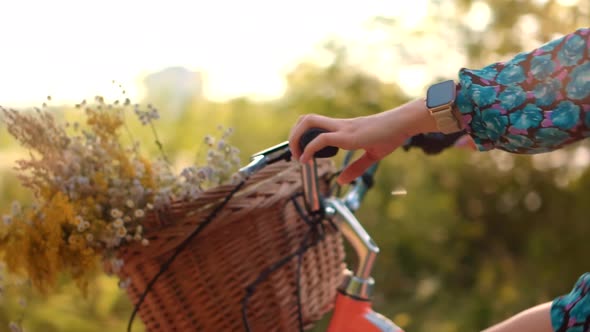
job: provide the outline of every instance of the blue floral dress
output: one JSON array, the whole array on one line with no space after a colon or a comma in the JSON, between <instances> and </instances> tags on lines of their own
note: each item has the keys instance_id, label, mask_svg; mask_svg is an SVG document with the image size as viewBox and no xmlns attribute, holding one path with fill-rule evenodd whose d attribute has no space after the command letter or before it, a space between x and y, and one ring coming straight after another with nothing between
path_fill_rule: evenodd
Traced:
<instances>
[{"instance_id":1,"label":"blue floral dress","mask_svg":"<svg viewBox=\"0 0 590 332\"><path fill-rule=\"evenodd\" d=\"M462 69L459 74L459 82L456 106L461 115L467 131L473 138L479 149L484 151L496 148L515 153L528 154L548 152L590 136L590 28L585 28L548 43L533 51L519 54L509 61L496 63L479 70ZM583 332L590 331L590 272L580 278L571 293L554 300L551 311L551 319L554 330L558 332Z\"/></svg>"}]
</instances>

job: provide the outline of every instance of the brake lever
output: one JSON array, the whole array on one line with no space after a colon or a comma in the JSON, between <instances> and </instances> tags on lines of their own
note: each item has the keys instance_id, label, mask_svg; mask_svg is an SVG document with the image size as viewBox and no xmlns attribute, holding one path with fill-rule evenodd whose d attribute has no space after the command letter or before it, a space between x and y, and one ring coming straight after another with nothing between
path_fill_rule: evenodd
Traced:
<instances>
[{"instance_id":1,"label":"brake lever","mask_svg":"<svg viewBox=\"0 0 590 332\"><path fill-rule=\"evenodd\" d=\"M290 161L292 156L291 152L289 148L289 141L284 141L286 142L281 143L252 155L250 163L239 170L240 174L245 177L248 177L255 173L261 169L269 165L282 160Z\"/></svg>"},{"instance_id":2,"label":"brake lever","mask_svg":"<svg viewBox=\"0 0 590 332\"><path fill-rule=\"evenodd\" d=\"M263 156L270 160L272 160L281 157L285 160L289 161L291 157L291 153L289 148L289 144L288 140L283 142L262 151L260 151L252 155L251 158L255 158L259 156Z\"/></svg>"}]
</instances>

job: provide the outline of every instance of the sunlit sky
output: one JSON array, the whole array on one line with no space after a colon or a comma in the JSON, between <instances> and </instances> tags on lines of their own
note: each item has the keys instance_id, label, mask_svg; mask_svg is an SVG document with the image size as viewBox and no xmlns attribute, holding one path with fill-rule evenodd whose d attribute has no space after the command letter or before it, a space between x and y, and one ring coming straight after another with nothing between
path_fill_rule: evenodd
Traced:
<instances>
[{"instance_id":1,"label":"sunlit sky","mask_svg":"<svg viewBox=\"0 0 590 332\"><path fill-rule=\"evenodd\" d=\"M191 70L203 71L206 75L205 93L216 100L245 94L265 98L278 97L284 88L283 75L303 58L310 56L320 43L334 36L354 39L366 25L369 19L377 15L391 16L420 18L417 12L425 12L426 0L400 1L365 0L361 1L314 0L282 1L263 0L167 1L104 0L98 1L33 1L29 0L7 1L1 0L0 5L0 55L0 104L13 105L37 103L49 94L60 100L75 100L96 94L107 95L113 91L111 80L122 82L133 96L141 92L141 80L145 75L170 66L183 66Z\"/></svg>"},{"instance_id":2,"label":"sunlit sky","mask_svg":"<svg viewBox=\"0 0 590 332\"><path fill-rule=\"evenodd\" d=\"M0 104L11 106L38 104L49 94L59 101L75 101L98 94L108 96L117 92L110 81L116 80L124 85L132 97L140 98L142 94L142 79L146 75L174 65L205 73L205 92L208 97L219 100L244 95L260 98L271 98L279 96L285 87L284 75L304 58L310 58L321 43L333 37L351 41L366 37L367 21L378 15L397 18L404 25L410 27L419 25L426 14L428 0L365 0L361 1L315 0L282 1L264 0L161 1L113 0L87 1L64 0L0 0ZM390 80L402 80L410 93L420 90L424 80L419 71L410 66L393 70L393 66L386 65L394 59L386 53L380 56L378 72ZM468 18L478 23L489 18L485 5ZM366 65L375 67L375 58ZM460 63L446 64L457 69Z\"/></svg>"}]
</instances>

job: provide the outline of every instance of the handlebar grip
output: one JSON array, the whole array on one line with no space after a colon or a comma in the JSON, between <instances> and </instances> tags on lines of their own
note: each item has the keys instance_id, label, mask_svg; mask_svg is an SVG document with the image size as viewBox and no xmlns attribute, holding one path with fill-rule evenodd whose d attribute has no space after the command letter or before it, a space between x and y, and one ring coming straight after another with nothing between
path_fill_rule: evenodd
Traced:
<instances>
[{"instance_id":1,"label":"handlebar grip","mask_svg":"<svg viewBox=\"0 0 590 332\"><path fill-rule=\"evenodd\" d=\"M299 144L300 150L303 152L306 146L314 139L318 136L323 133L327 133L329 131L319 128L311 128L304 132L300 139ZM315 158L329 158L335 156L338 152L339 148L332 146L327 146L322 149L316 152L314 155Z\"/></svg>"}]
</instances>

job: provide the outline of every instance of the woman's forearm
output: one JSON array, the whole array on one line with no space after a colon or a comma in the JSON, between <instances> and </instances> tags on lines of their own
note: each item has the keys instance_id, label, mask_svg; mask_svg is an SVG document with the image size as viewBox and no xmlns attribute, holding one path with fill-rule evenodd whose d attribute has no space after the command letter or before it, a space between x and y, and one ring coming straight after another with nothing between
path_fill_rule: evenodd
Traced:
<instances>
[{"instance_id":1,"label":"woman's forearm","mask_svg":"<svg viewBox=\"0 0 590 332\"><path fill-rule=\"evenodd\" d=\"M376 115L377 117L381 117L383 122L387 122L389 118L406 123L405 127L407 128L407 135L412 136L417 134L433 132L439 132L438 128L434 119L430 113L427 107L424 99L416 99L400 106L396 108ZM393 116L390 114L394 112L400 113Z\"/></svg>"},{"instance_id":2,"label":"woman's forearm","mask_svg":"<svg viewBox=\"0 0 590 332\"><path fill-rule=\"evenodd\" d=\"M549 302L524 311L509 319L482 332L553 332L550 313L551 303Z\"/></svg>"}]
</instances>

